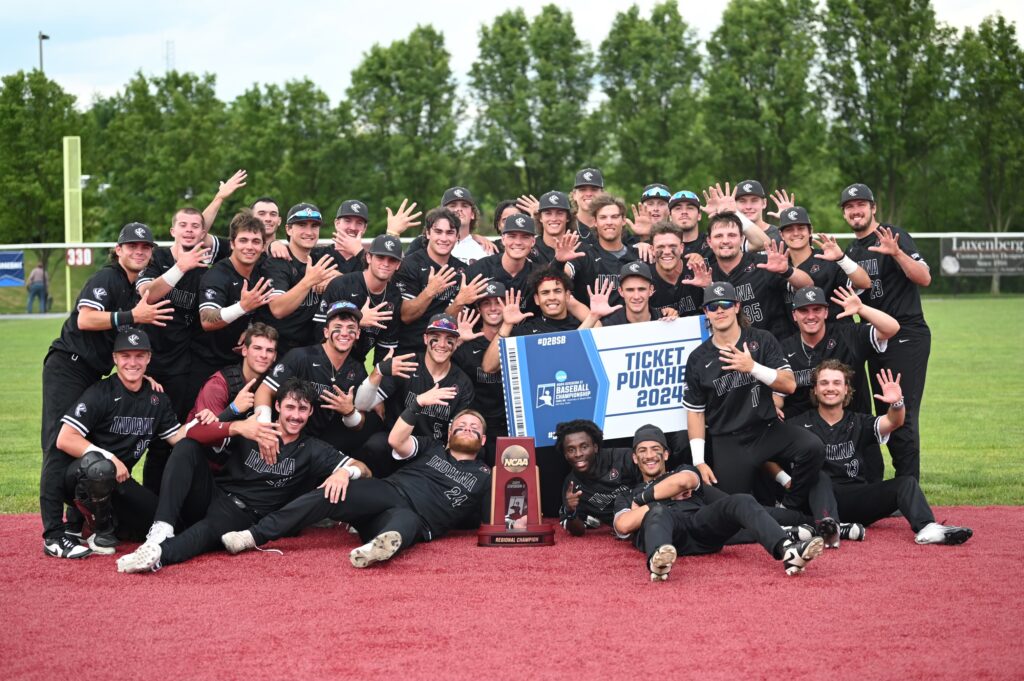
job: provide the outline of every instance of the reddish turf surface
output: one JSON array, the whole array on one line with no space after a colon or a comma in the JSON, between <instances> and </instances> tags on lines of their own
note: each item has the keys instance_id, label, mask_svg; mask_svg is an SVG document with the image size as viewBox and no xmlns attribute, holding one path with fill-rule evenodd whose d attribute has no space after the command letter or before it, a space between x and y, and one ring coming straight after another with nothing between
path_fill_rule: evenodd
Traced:
<instances>
[{"instance_id":1,"label":"reddish turf surface","mask_svg":"<svg viewBox=\"0 0 1024 681\"><path fill-rule=\"evenodd\" d=\"M829 551L800 577L791 578L758 546L731 547L715 556L680 559L667 583L649 583L638 551L602 533L575 540L559 531L553 548L481 549L469 533L418 546L384 566L361 571L351 568L346 556L357 540L336 530L314 530L277 544L285 556L253 552L235 557L217 553L146 576L117 574L113 557L94 556L82 561L59 561L42 555L37 516L0 516L0 603L6 635L0 639L0 678L137 678L158 679L399 678L514 679L785 678L1024 678L1022 573L1024 508L936 508L937 517L974 527L976 536L963 547L916 546L903 519L888 519L869 529L866 543L845 542L840 551Z\"/></svg>"}]
</instances>

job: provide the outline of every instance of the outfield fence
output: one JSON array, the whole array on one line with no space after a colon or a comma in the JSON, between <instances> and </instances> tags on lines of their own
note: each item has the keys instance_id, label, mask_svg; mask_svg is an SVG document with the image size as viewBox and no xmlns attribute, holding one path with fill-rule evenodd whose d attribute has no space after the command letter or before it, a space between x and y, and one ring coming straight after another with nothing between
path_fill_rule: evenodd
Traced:
<instances>
[{"instance_id":1,"label":"outfield fence","mask_svg":"<svg viewBox=\"0 0 1024 681\"><path fill-rule=\"evenodd\" d=\"M0 255L23 252L23 268L25 277L41 258L45 259L49 282L49 295L53 302L48 312L66 313L88 277L108 262L115 242L97 242L63 243L40 243L0 244ZM1024 266L1024 232L1001 233L981 232L941 232L937 233L911 233L922 255L932 268L933 282L924 292L929 295L941 294L990 293L993 286L992 276L950 274L949 260L943 261L942 240L998 240L1003 250L996 257L1006 256L1000 262L1012 261L1005 271L1022 272L1017 266ZM26 312L27 289L22 285L0 286L0 315ZM1024 274L999 274L999 289L1004 293L1024 293ZM844 243L850 240L850 233L830 234ZM157 241L160 246L169 246L171 241ZM321 244L330 244L331 240L321 240ZM370 238L363 241L368 245Z\"/></svg>"}]
</instances>

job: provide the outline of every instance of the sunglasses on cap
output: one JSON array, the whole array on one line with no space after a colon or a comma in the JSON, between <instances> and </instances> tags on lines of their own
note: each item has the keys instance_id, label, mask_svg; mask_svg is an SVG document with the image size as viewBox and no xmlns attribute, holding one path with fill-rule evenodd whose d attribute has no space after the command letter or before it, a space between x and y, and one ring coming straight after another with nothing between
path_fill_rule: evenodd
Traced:
<instances>
[{"instance_id":1,"label":"sunglasses on cap","mask_svg":"<svg viewBox=\"0 0 1024 681\"><path fill-rule=\"evenodd\" d=\"M704 310L712 313L721 310L728 310L738 305L738 303L731 301L721 301L709 303L703 306Z\"/></svg>"},{"instance_id":2,"label":"sunglasses on cap","mask_svg":"<svg viewBox=\"0 0 1024 681\"><path fill-rule=\"evenodd\" d=\"M320 212L309 208L305 208L299 211L298 211L290 216L289 221L298 221L298 219L303 218L316 220L322 222L322 216Z\"/></svg>"},{"instance_id":3,"label":"sunglasses on cap","mask_svg":"<svg viewBox=\"0 0 1024 681\"><path fill-rule=\"evenodd\" d=\"M657 198L663 198L667 199L672 195L665 189L660 187L656 187L647 190L642 195L642 199Z\"/></svg>"},{"instance_id":4,"label":"sunglasses on cap","mask_svg":"<svg viewBox=\"0 0 1024 681\"><path fill-rule=\"evenodd\" d=\"M694 192L686 190L681 190L672 195L672 200L678 200L687 199L699 202L699 198Z\"/></svg>"}]
</instances>

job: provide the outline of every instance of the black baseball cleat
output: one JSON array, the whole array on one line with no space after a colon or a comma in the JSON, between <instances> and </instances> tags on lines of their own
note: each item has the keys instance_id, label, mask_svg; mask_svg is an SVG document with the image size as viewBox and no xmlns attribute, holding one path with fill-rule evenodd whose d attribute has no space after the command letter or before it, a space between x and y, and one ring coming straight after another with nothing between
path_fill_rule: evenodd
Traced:
<instances>
[{"instance_id":1,"label":"black baseball cleat","mask_svg":"<svg viewBox=\"0 0 1024 681\"><path fill-rule=\"evenodd\" d=\"M814 526L809 524L799 524L801 525L787 526L783 526L783 530L787 532L790 540L795 542L808 540L816 535L816 531Z\"/></svg>"},{"instance_id":2,"label":"black baseball cleat","mask_svg":"<svg viewBox=\"0 0 1024 681\"><path fill-rule=\"evenodd\" d=\"M866 537L866 529L863 524L857 523L840 523L840 538L844 540L857 541L864 541Z\"/></svg>"},{"instance_id":3,"label":"black baseball cleat","mask_svg":"<svg viewBox=\"0 0 1024 681\"><path fill-rule=\"evenodd\" d=\"M955 545L962 544L969 540L973 535L973 530L967 527L949 526L933 522L921 529L915 536L915 542L919 544L938 544Z\"/></svg>"},{"instance_id":4,"label":"black baseball cleat","mask_svg":"<svg viewBox=\"0 0 1024 681\"><path fill-rule=\"evenodd\" d=\"M60 558L78 559L87 557L92 554L92 550L86 546L82 546L77 540L65 534L59 536L51 539L44 539L44 552L50 556Z\"/></svg>"},{"instance_id":5,"label":"black baseball cleat","mask_svg":"<svg viewBox=\"0 0 1024 681\"><path fill-rule=\"evenodd\" d=\"M822 554L824 547L824 541L820 536L801 542L787 542L785 546L782 560L787 575L793 576L802 573L809 562Z\"/></svg>"},{"instance_id":6,"label":"black baseball cleat","mask_svg":"<svg viewBox=\"0 0 1024 681\"><path fill-rule=\"evenodd\" d=\"M120 542L113 533L94 533L88 537L87 542L88 547L95 553L101 555L113 555Z\"/></svg>"},{"instance_id":7,"label":"black baseball cleat","mask_svg":"<svg viewBox=\"0 0 1024 681\"><path fill-rule=\"evenodd\" d=\"M837 521L829 517L825 517L815 523L815 533L823 539L826 548L839 548L840 542L840 527Z\"/></svg>"},{"instance_id":8,"label":"black baseball cleat","mask_svg":"<svg viewBox=\"0 0 1024 681\"><path fill-rule=\"evenodd\" d=\"M650 558L649 563L650 577L651 581L666 581L677 557L677 551L673 545L666 544L659 547Z\"/></svg>"}]
</instances>

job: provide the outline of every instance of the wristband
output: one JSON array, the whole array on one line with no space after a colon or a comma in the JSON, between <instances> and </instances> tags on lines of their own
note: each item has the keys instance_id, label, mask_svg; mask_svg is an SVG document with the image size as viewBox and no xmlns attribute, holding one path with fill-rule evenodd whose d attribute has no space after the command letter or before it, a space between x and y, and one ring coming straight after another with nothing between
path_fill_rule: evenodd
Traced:
<instances>
[{"instance_id":1,"label":"wristband","mask_svg":"<svg viewBox=\"0 0 1024 681\"><path fill-rule=\"evenodd\" d=\"M655 501L654 488L655 484L650 484L642 490L634 495L633 502L640 506L645 506Z\"/></svg>"},{"instance_id":2,"label":"wristband","mask_svg":"<svg viewBox=\"0 0 1024 681\"><path fill-rule=\"evenodd\" d=\"M838 266L848 275L853 274L860 266L847 255L843 255L845 256L837 262Z\"/></svg>"},{"instance_id":3,"label":"wristband","mask_svg":"<svg viewBox=\"0 0 1024 681\"><path fill-rule=\"evenodd\" d=\"M419 411L411 407L407 407L400 415L400 418L409 424L415 424Z\"/></svg>"},{"instance_id":4,"label":"wristband","mask_svg":"<svg viewBox=\"0 0 1024 681\"><path fill-rule=\"evenodd\" d=\"M254 413L258 423L271 423L271 408L266 405L259 405L254 408Z\"/></svg>"},{"instance_id":5,"label":"wristband","mask_svg":"<svg viewBox=\"0 0 1024 681\"><path fill-rule=\"evenodd\" d=\"M376 366L377 371L383 376L390 376L392 369L393 358L389 358L391 359L386 359L378 363Z\"/></svg>"},{"instance_id":6,"label":"wristband","mask_svg":"<svg viewBox=\"0 0 1024 681\"><path fill-rule=\"evenodd\" d=\"M355 466L349 465L345 465L340 468L348 472L350 480L355 480L361 478L361 470Z\"/></svg>"},{"instance_id":7,"label":"wristband","mask_svg":"<svg viewBox=\"0 0 1024 681\"><path fill-rule=\"evenodd\" d=\"M702 438L694 438L689 440L692 460L694 466L705 464L705 449L706 441Z\"/></svg>"},{"instance_id":8,"label":"wristband","mask_svg":"<svg viewBox=\"0 0 1024 681\"><path fill-rule=\"evenodd\" d=\"M776 482L784 487L791 482L791 477L785 470L780 470L775 477Z\"/></svg>"},{"instance_id":9,"label":"wristband","mask_svg":"<svg viewBox=\"0 0 1024 681\"><path fill-rule=\"evenodd\" d=\"M181 279L185 273L179 268L177 264L173 264L161 277L173 288Z\"/></svg>"},{"instance_id":10,"label":"wristband","mask_svg":"<svg viewBox=\"0 0 1024 681\"><path fill-rule=\"evenodd\" d=\"M795 268L791 265L790 265L785 272L781 275L783 278L788 280L794 273L795 272Z\"/></svg>"},{"instance_id":11,"label":"wristband","mask_svg":"<svg viewBox=\"0 0 1024 681\"><path fill-rule=\"evenodd\" d=\"M124 311L118 312L118 318L120 323L125 326L131 326L135 324L134 318L133 311L129 310L130 311Z\"/></svg>"},{"instance_id":12,"label":"wristband","mask_svg":"<svg viewBox=\"0 0 1024 681\"><path fill-rule=\"evenodd\" d=\"M231 402L228 406L232 413L236 416L240 414L239 410L234 403L235 402Z\"/></svg>"},{"instance_id":13,"label":"wristband","mask_svg":"<svg viewBox=\"0 0 1024 681\"><path fill-rule=\"evenodd\" d=\"M351 413L342 417L342 422L346 427L353 428L359 425L362 421L362 413L355 409Z\"/></svg>"},{"instance_id":14,"label":"wristband","mask_svg":"<svg viewBox=\"0 0 1024 681\"><path fill-rule=\"evenodd\" d=\"M116 331L118 327L118 312L115 311L110 313L110 319L111 329Z\"/></svg>"},{"instance_id":15,"label":"wristband","mask_svg":"<svg viewBox=\"0 0 1024 681\"><path fill-rule=\"evenodd\" d=\"M897 410L905 408L905 403L902 397L900 399L890 405L890 409L897 409Z\"/></svg>"},{"instance_id":16,"label":"wristband","mask_svg":"<svg viewBox=\"0 0 1024 681\"><path fill-rule=\"evenodd\" d=\"M221 308L221 319L229 324L244 316L246 313L239 302L225 308Z\"/></svg>"},{"instance_id":17,"label":"wristband","mask_svg":"<svg viewBox=\"0 0 1024 681\"><path fill-rule=\"evenodd\" d=\"M86 449L83 455L91 452L95 452L100 454L109 461L113 461L115 457L112 453L97 446L90 444Z\"/></svg>"},{"instance_id":18,"label":"wristband","mask_svg":"<svg viewBox=\"0 0 1024 681\"><path fill-rule=\"evenodd\" d=\"M778 376L778 371L755 362L750 372L753 377L766 385L771 386L776 380Z\"/></svg>"}]
</instances>

